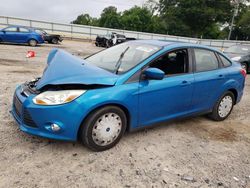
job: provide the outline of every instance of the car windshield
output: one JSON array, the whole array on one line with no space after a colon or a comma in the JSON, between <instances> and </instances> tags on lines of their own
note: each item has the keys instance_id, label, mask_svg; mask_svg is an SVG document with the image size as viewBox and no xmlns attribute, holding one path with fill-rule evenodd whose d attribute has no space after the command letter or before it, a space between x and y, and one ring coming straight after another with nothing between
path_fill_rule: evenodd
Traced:
<instances>
[{"instance_id":1,"label":"car windshield","mask_svg":"<svg viewBox=\"0 0 250 188\"><path fill-rule=\"evenodd\" d=\"M47 33L43 30L40 29L36 29L35 32L37 32L37 33L46 35Z\"/></svg>"},{"instance_id":2,"label":"car windshield","mask_svg":"<svg viewBox=\"0 0 250 188\"><path fill-rule=\"evenodd\" d=\"M237 45L233 46L232 46L225 50L226 53L231 53L242 54L246 54L250 53L250 46L246 46Z\"/></svg>"},{"instance_id":3,"label":"car windshield","mask_svg":"<svg viewBox=\"0 0 250 188\"><path fill-rule=\"evenodd\" d=\"M126 72L137 65L141 62L146 59L153 54L158 51L161 47L153 45L137 43L127 42L107 49L90 56L85 59L86 60L90 63L101 68L114 73L116 72L117 64L118 60L120 65L118 70L117 73L121 74Z\"/></svg>"}]
</instances>

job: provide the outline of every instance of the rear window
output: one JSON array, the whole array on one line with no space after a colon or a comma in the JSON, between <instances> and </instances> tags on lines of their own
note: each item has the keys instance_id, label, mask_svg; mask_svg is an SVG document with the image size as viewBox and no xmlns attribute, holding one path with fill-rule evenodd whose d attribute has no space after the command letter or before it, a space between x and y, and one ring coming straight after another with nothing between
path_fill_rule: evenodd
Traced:
<instances>
[{"instance_id":1,"label":"rear window","mask_svg":"<svg viewBox=\"0 0 250 188\"><path fill-rule=\"evenodd\" d=\"M23 32L28 33L30 31L26 28L19 28L19 32Z\"/></svg>"}]
</instances>

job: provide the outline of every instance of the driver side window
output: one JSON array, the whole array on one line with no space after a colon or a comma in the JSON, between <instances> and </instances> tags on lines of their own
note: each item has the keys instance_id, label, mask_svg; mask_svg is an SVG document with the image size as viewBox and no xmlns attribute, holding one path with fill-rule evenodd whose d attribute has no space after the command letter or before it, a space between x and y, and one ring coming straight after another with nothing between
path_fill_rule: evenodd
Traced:
<instances>
[{"instance_id":1,"label":"driver side window","mask_svg":"<svg viewBox=\"0 0 250 188\"><path fill-rule=\"evenodd\" d=\"M156 60L151 63L149 67L153 68L157 68L161 70L166 74L164 75L174 75L179 74L188 73L188 53L187 49L179 49L167 53L160 57Z\"/></svg>"}]
</instances>

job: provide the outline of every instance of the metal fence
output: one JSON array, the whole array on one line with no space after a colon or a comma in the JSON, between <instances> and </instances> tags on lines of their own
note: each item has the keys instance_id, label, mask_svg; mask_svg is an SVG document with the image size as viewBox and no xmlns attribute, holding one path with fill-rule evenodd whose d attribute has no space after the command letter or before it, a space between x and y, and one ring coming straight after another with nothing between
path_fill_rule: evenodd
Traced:
<instances>
[{"instance_id":1,"label":"metal fence","mask_svg":"<svg viewBox=\"0 0 250 188\"><path fill-rule=\"evenodd\" d=\"M157 34L153 33L137 32L135 31L121 30L91 26L72 24L55 23L51 22L34 20L19 18L12 17L0 16L0 27L2 28L11 25L20 25L30 27L34 27L43 29L48 32L61 34L62 36L67 37L72 39L76 39L95 40L97 35L105 35L114 32L126 35L126 37L131 37L139 39L151 39L166 40L170 40L186 42L201 44L217 48L222 49L226 48L235 44L249 44L250 46L250 41L241 41L225 40L221 40L203 39L183 37L168 35Z\"/></svg>"}]
</instances>

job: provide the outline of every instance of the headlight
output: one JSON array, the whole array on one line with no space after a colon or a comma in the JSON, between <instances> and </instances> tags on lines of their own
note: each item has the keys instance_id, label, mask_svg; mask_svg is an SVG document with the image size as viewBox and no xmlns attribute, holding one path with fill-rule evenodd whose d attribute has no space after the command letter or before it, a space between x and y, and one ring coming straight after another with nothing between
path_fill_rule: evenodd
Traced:
<instances>
[{"instance_id":1,"label":"headlight","mask_svg":"<svg viewBox=\"0 0 250 188\"><path fill-rule=\"evenodd\" d=\"M238 56L231 58L233 61L238 61L242 58L239 56Z\"/></svg>"},{"instance_id":2,"label":"headlight","mask_svg":"<svg viewBox=\"0 0 250 188\"><path fill-rule=\"evenodd\" d=\"M33 98L33 102L36 104L41 105L55 105L64 104L70 102L74 100L80 96L87 91L85 90L61 90L59 91L47 91L40 94Z\"/></svg>"}]
</instances>

